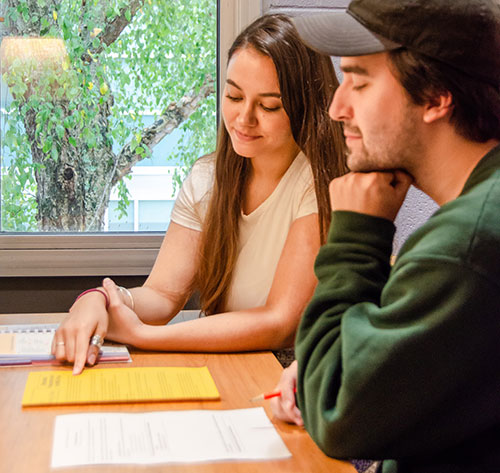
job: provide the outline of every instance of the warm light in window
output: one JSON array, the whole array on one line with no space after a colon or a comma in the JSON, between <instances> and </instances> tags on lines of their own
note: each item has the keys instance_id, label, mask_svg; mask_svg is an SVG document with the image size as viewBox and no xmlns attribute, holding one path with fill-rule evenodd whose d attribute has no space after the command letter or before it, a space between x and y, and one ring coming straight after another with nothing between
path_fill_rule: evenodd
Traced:
<instances>
[{"instance_id":1,"label":"warm light in window","mask_svg":"<svg viewBox=\"0 0 500 473\"><path fill-rule=\"evenodd\" d=\"M22 64L33 63L38 65L67 68L69 60L68 55L63 40L58 38L20 37L5 37L2 42L0 48L0 57L2 64L2 68L4 71L10 68L16 59Z\"/></svg>"}]
</instances>

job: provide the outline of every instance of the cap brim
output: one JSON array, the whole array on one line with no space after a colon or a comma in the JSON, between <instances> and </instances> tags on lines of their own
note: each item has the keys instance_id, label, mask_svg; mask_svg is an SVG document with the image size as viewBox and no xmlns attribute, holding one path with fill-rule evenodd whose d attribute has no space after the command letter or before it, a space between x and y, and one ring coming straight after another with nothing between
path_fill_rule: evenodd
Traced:
<instances>
[{"instance_id":1,"label":"cap brim","mask_svg":"<svg viewBox=\"0 0 500 473\"><path fill-rule=\"evenodd\" d=\"M301 37L305 43L313 49L325 54L332 56L355 56L372 54L398 48L400 45L391 41L381 37L367 29L346 11L344 10L325 14L297 17L292 19Z\"/></svg>"}]
</instances>

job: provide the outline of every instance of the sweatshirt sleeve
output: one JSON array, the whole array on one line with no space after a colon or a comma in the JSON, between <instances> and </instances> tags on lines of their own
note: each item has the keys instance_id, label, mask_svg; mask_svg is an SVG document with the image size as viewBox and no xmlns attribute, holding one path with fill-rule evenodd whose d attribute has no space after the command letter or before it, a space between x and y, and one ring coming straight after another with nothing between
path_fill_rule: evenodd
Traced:
<instances>
[{"instance_id":1,"label":"sweatshirt sleeve","mask_svg":"<svg viewBox=\"0 0 500 473\"><path fill-rule=\"evenodd\" d=\"M328 241L321 249L315 264L318 286L300 324L296 341L296 353L299 368L297 399L307 430L325 454L338 458L391 458L406 457L446 449L475 431L487 430L498 421L495 398L498 394L498 376L492 375L498 369L500 358L497 346L500 329L498 285L457 260L436 256L421 259L402 256L391 270L389 263L395 226L390 221L351 212L336 211L333 215Z\"/></svg>"}]
</instances>

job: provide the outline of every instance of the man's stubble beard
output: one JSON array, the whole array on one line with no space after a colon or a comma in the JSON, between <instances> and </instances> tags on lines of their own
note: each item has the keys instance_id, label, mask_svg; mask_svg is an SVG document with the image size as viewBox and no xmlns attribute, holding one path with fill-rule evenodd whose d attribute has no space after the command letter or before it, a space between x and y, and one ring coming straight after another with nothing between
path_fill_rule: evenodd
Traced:
<instances>
[{"instance_id":1,"label":"man's stubble beard","mask_svg":"<svg viewBox=\"0 0 500 473\"><path fill-rule=\"evenodd\" d=\"M347 165L351 172L370 172L385 171L397 169L403 170L412 175L416 165L418 165L419 159L423 152L424 148L419 135L415 131L415 114L409 105L405 111L405 118L397 129L389 130L381 130L379 135L389 137L389 139L383 142L374 143L371 147L371 151L366 147L363 136L361 136L362 144L360 149L352 151L347 148Z\"/></svg>"}]
</instances>

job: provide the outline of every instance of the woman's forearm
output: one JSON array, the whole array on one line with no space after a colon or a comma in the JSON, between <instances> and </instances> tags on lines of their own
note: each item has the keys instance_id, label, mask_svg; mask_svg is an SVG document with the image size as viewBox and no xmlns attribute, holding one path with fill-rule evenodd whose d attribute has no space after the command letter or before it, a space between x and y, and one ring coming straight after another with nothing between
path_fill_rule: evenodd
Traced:
<instances>
[{"instance_id":1,"label":"woman's forearm","mask_svg":"<svg viewBox=\"0 0 500 473\"><path fill-rule=\"evenodd\" d=\"M146 324L155 325L163 325L169 322L184 306L188 298L188 295L176 294L164 294L146 285L130 289L130 292L133 299L133 309L141 320ZM126 297L124 297L124 303L130 307L130 303L128 302Z\"/></svg>"},{"instance_id":2,"label":"woman's forearm","mask_svg":"<svg viewBox=\"0 0 500 473\"><path fill-rule=\"evenodd\" d=\"M287 317L281 317L271 309L261 307L243 311L224 313L160 327L145 324L137 328L132 335L130 342L138 348L149 350L176 351L211 352L222 352L245 351L277 349L293 345L293 341L298 320L292 321Z\"/></svg>"}]
</instances>

